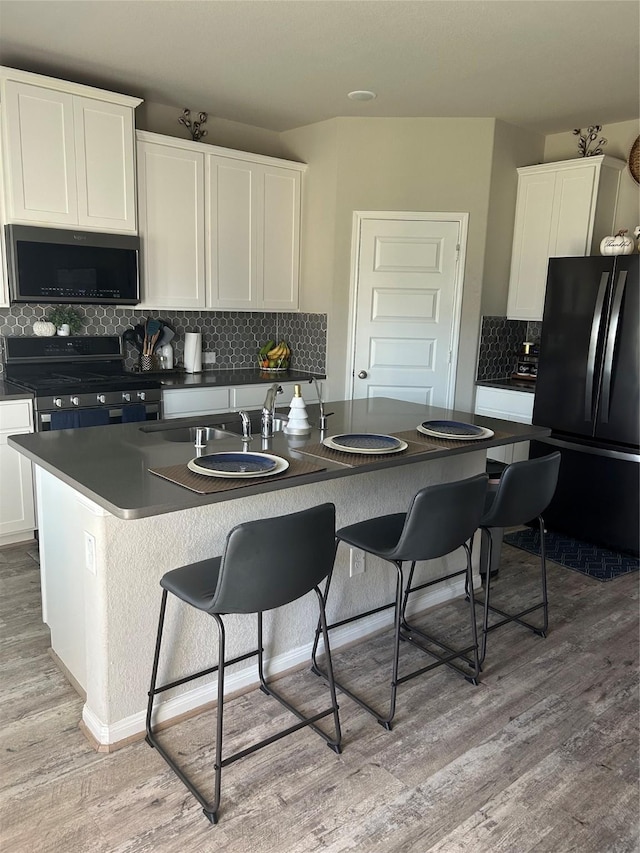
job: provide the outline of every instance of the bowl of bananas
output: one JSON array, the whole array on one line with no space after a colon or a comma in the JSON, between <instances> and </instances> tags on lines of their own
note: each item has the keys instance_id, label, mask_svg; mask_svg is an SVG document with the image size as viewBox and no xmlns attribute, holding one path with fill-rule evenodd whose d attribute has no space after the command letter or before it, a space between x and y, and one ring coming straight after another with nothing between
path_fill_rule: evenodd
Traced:
<instances>
[{"instance_id":1,"label":"bowl of bananas","mask_svg":"<svg viewBox=\"0 0 640 853\"><path fill-rule=\"evenodd\" d=\"M286 342L281 340L278 344L273 340L269 340L260 348L258 358L260 368L265 371L272 372L284 371L289 368L291 351Z\"/></svg>"}]
</instances>

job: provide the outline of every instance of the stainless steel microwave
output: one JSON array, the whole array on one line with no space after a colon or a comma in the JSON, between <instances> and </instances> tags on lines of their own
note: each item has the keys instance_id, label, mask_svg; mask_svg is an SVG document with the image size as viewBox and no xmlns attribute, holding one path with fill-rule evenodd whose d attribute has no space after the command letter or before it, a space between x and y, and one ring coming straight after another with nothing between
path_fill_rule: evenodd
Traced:
<instances>
[{"instance_id":1,"label":"stainless steel microwave","mask_svg":"<svg viewBox=\"0 0 640 853\"><path fill-rule=\"evenodd\" d=\"M10 224L5 227L10 303L46 303L131 305L139 303L139 266L138 259L140 242L137 236L45 228Z\"/></svg>"}]
</instances>

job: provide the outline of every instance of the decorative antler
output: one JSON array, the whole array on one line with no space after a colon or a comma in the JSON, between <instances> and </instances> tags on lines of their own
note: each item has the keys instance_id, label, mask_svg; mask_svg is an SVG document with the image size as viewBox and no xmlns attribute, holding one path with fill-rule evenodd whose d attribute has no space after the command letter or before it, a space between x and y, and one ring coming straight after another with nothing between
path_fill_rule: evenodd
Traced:
<instances>
[{"instance_id":1,"label":"decorative antler","mask_svg":"<svg viewBox=\"0 0 640 853\"><path fill-rule=\"evenodd\" d=\"M178 123L184 125L189 131L192 137L193 141L197 141L206 136L208 132L206 129L202 130L201 127L208 119L208 115L205 111L198 114L198 120L193 122L191 120L191 113L189 109L185 108L182 114L178 119Z\"/></svg>"}]
</instances>

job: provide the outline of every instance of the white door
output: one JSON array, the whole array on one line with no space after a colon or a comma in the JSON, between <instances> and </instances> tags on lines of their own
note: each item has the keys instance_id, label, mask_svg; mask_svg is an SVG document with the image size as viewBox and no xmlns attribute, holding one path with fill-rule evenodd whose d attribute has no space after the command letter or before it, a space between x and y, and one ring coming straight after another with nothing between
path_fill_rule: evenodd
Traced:
<instances>
[{"instance_id":1,"label":"white door","mask_svg":"<svg viewBox=\"0 0 640 853\"><path fill-rule=\"evenodd\" d=\"M421 404L447 407L452 406L462 287L462 250L466 237L467 214L380 214L380 218L371 218L365 214L356 214L356 241L354 316L354 347L352 397L359 398L391 397Z\"/></svg>"}]
</instances>

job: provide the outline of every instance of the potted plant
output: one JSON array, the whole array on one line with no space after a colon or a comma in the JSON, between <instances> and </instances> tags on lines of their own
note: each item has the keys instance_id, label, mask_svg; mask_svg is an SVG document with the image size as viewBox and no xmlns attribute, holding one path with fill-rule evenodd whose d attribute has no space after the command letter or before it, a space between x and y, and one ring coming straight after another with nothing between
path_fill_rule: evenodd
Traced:
<instances>
[{"instance_id":1,"label":"potted plant","mask_svg":"<svg viewBox=\"0 0 640 853\"><path fill-rule=\"evenodd\" d=\"M58 335L64 335L77 334L83 326L83 322L81 316L77 310L69 306L57 306L48 314L48 320L56 326Z\"/></svg>"}]
</instances>

